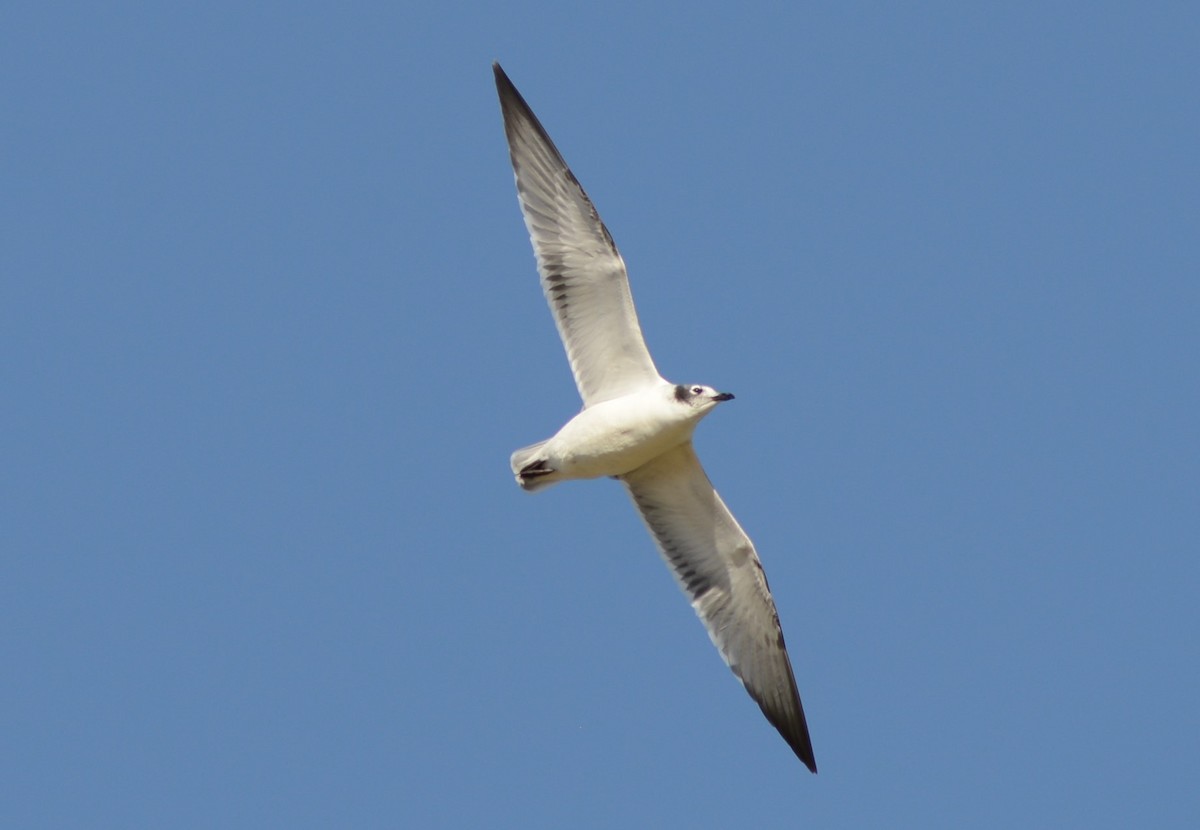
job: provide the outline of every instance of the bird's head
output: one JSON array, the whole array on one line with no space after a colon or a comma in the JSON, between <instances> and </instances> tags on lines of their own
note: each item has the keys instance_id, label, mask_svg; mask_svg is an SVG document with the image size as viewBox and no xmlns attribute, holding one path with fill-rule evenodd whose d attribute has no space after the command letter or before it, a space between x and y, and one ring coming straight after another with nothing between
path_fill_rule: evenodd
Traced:
<instances>
[{"instance_id":1,"label":"bird's head","mask_svg":"<svg viewBox=\"0 0 1200 830\"><path fill-rule=\"evenodd\" d=\"M679 403L701 411L705 413L718 403L734 399L734 394L719 392L710 386L696 385L680 385L674 386L673 397Z\"/></svg>"}]
</instances>

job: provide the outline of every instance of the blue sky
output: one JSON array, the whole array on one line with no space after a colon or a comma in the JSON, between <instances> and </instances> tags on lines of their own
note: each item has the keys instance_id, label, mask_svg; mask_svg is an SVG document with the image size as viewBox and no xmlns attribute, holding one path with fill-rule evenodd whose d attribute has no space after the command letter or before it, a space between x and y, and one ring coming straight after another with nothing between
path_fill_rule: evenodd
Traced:
<instances>
[{"instance_id":1,"label":"blue sky","mask_svg":"<svg viewBox=\"0 0 1200 830\"><path fill-rule=\"evenodd\" d=\"M1200 15L1195 4L590 4L502 4L8 4L1 13L0 430L0 824L10 827L1195 827L1200 820L1200 611L1199 253ZM513 188L489 64L501 60L595 201L625 256L649 345L663 374L738 394L700 427L696 442L712 478L761 551L787 636L822 773L809 776L722 665L618 484L581 481L530 497L511 481L509 451L553 433L580 405L536 277Z\"/></svg>"}]
</instances>

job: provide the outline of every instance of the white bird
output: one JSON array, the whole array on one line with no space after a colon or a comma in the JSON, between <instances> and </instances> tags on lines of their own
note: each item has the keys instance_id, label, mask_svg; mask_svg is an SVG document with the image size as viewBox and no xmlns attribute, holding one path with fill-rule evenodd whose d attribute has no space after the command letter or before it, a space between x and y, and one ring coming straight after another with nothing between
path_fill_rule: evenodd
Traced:
<instances>
[{"instance_id":1,"label":"white bird","mask_svg":"<svg viewBox=\"0 0 1200 830\"><path fill-rule=\"evenodd\" d=\"M699 385L674 385L660 376L645 345L633 303L624 262L596 210L527 103L496 62L494 71L521 209L533 246L543 287L585 407L551 438L514 452L510 461L519 486L531 492L563 480L610 476L623 481L667 563L726 663L805 766L817 772L811 741L776 610L761 563L752 544L709 481L693 449L691 435L700 420L732 395Z\"/></svg>"}]
</instances>

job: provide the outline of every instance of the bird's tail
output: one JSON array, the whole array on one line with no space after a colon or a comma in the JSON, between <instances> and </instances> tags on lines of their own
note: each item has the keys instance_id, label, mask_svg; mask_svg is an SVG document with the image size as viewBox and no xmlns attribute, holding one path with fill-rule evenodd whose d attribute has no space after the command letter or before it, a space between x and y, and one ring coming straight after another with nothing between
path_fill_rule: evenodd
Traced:
<instances>
[{"instance_id":1,"label":"bird's tail","mask_svg":"<svg viewBox=\"0 0 1200 830\"><path fill-rule=\"evenodd\" d=\"M550 467L546 458L542 452L547 441L542 441L515 451L511 457L511 466L518 484L525 490L531 492L539 490L556 483L559 479L555 474L556 470Z\"/></svg>"}]
</instances>

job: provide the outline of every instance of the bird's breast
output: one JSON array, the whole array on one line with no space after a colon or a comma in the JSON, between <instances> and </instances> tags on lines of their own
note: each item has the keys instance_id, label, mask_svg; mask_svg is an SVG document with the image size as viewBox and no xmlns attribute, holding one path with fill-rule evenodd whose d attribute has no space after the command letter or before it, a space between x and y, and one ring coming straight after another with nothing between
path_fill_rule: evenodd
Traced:
<instances>
[{"instance_id":1,"label":"bird's breast","mask_svg":"<svg viewBox=\"0 0 1200 830\"><path fill-rule=\"evenodd\" d=\"M583 478L622 475L641 466L669 449L689 439L694 428L694 422L680 418L674 409L646 396L631 396L595 405L584 410L564 426L552 440L549 450L557 463L555 467L570 477Z\"/></svg>"}]
</instances>

